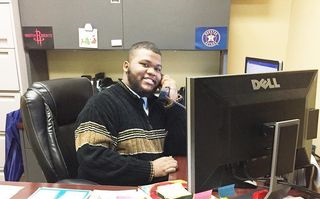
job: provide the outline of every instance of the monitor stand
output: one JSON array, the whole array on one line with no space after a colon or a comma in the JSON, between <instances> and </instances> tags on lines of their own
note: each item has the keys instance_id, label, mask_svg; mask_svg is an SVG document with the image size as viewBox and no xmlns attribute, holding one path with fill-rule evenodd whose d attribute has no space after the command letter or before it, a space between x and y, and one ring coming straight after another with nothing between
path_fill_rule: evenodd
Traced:
<instances>
[{"instance_id":1,"label":"monitor stand","mask_svg":"<svg viewBox=\"0 0 320 213\"><path fill-rule=\"evenodd\" d=\"M282 198L286 196L291 188L290 186L284 185L278 183L279 174L286 178L289 183L292 183L293 177L293 173L295 165L295 156L299 129L300 119L292 119L294 120L289 120L277 122L274 123L274 137L272 157L271 172L270 179L270 183L269 190L265 198L266 199L271 199ZM285 156L293 157L291 159L287 159ZM285 166L283 166L284 164L285 161ZM282 174L285 173L285 175Z\"/></svg>"}]
</instances>

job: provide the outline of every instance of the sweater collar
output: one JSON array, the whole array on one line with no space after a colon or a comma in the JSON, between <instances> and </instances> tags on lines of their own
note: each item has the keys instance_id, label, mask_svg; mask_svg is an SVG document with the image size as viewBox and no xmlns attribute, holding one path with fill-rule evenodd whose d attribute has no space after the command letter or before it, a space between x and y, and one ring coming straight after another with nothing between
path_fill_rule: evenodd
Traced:
<instances>
[{"instance_id":1,"label":"sweater collar","mask_svg":"<svg viewBox=\"0 0 320 213\"><path fill-rule=\"evenodd\" d=\"M127 91L130 95L132 97L138 100L142 99L141 98L141 96L140 96L136 93L124 83L123 84L122 80L119 80L119 83L121 87ZM148 100L148 104L152 104L150 103L154 102L155 98L156 99L158 98L154 95L152 95L147 98L146 99Z\"/></svg>"},{"instance_id":2,"label":"sweater collar","mask_svg":"<svg viewBox=\"0 0 320 213\"><path fill-rule=\"evenodd\" d=\"M129 92L138 98L138 99L143 101L143 108L147 115L149 114L148 102L148 98L146 97L142 97L135 92L129 87L124 83L121 81L120 81L126 88Z\"/></svg>"}]
</instances>

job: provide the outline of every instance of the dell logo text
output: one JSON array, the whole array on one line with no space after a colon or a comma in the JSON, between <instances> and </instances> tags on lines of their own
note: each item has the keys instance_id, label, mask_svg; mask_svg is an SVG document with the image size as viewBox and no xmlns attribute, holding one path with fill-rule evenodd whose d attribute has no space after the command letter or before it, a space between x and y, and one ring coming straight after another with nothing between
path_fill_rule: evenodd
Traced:
<instances>
[{"instance_id":1,"label":"dell logo text","mask_svg":"<svg viewBox=\"0 0 320 213\"><path fill-rule=\"evenodd\" d=\"M265 89L269 89L280 88L280 84L278 84L276 78L267 78L266 80L264 79L259 80L261 81L254 79L251 80L253 90L259 90L261 88Z\"/></svg>"}]
</instances>

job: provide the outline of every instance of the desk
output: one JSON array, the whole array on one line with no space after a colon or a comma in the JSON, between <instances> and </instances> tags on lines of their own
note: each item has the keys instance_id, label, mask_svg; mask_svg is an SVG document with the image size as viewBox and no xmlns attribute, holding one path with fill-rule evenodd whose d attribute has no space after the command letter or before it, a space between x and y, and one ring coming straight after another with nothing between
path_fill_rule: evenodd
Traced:
<instances>
[{"instance_id":1,"label":"desk","mask_svg":"<svg viewBox=\"0 0 320 213\"><path fill-rule=\"evenodd\" d=\"M174 157L178 162L178 168L177 172L169 174L169 180L173 180L180 179L188 181L187 180L187 157L177 156L178 157ZM290 196L297 197L310 198L310 195L307 194L301 191L291 189L289 193ZM248 194L254 190L265 189L263 186L260 187L256 189L235 189L237 196ZM217 192L213 192L213 195L217 196ZM260 185L262 185L261 182Z\"/></svg>"},{"instance_id":2,"label":"desk","mask_svg":"<svg viewBox=\"0 0 320 213\"><path fill-rule=\"evenodd\" d=\"M55 183L51 183L29 182L16 182L4 181L0 181L0 185L6 185L23 186L24 188L20 190L17 194L12 197L12 199L23 199L27 198L37 190L38 188L43 187L63 188L76 189L95 190L93 189L104 190L123 190L134 189L138 187L118 186L96 185L79 185L75 184ZM187 161L186 157L175 157L175 158L178 162L179 167L177 171L178 172L173 173L169 175L169 180L181 179L186 180L187 180Z\"/></svg>"},{"instance_id":3,"label":"desk","mask_svg":"<svg viewBox=\"0 0 320 213\"><path fill-rule=\"evenodd\" d=\"M28 198L32 194L40 187L51 187L60 188L79 189L92 190L96 189L101 190L122 190L135 189L138 187L118 186L96 185L79 185L75 184L55 183L46 183L24 182L12 182L0 181L0 185L8 185L21 186L25 187L16 194L11 199L23 199ZM178 168L177 172L169 174L169 180L173 180L178 179L187 180L187 161L186 157L174 157L178 162ZM251 189L236 189L237 196L238 195L250 193ZM295 196L301 196L304 194L295 190L291 190L289 194ZM215 191L213 195L218 195ZM308 196L302 196L307 197Z\"/></svg>"},{"instance_id":4,"label":"desk","mask_svg":"<svg viewBox=\"0 0 320 213\"><path fill-rule=\"evenodd\" d=\"M121 190L136 189L137 187L120 186L116 186L96 185L84 185L55 183L45 183L25 182L16 182L4 181L0 181L0 185L10 185L17 186L21 186L25 187L16 194L10 199L25 199L29 197L32 194L40 187L45 187L62 188L75 189L92 190L96 189L101 190Z\"/></svg>"}]
</instances>

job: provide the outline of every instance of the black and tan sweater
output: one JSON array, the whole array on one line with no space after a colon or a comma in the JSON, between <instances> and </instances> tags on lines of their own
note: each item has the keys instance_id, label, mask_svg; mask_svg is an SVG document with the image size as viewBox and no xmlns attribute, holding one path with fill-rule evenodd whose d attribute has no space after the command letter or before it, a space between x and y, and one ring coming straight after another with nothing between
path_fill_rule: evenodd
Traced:
<instances>
[{"instance_id":1,"label":"black and tan sweater","mask_svg":"<svg viewBox=\"0 0 320 213\"><path fill-rule=\"evenodd\" d=\"M90 99L78 117L75 133L77 154L79 164L78 175L79 178L91 180L101 184L114 185L143 185L164 180L167 178L153 178L151 161L159 157L167 155L186 155L186 114L184 109L176 105L166 109L161 102L155 96L148 98L149 116L145 113L140 99L126 88L122 81L102 91Z\"/></svg>"}]
</instances>

